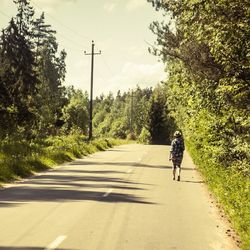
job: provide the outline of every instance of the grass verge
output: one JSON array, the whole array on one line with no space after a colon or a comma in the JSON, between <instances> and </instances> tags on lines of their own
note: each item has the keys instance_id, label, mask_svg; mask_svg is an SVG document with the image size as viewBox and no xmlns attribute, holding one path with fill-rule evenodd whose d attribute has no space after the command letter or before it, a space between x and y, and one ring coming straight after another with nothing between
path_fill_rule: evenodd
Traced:
<instances>
[{"instance_id":1,"label":"grass verge","mask_svg":"<svg viewBox=\"0 0 250 250\"><path fill-rule=\"evenodd\" d=\"M59 136L49 137L45 139L38 139L31 142L24 141L6 140L1 142L0 147L0 185L9 182L33 175L34 173L46 170L54 166L65 162L74 160L76 158L80 158L86 155L99 151L103 151L113 146L127 143L126 141L114 139L97 139L87 143L85 136L77 135L69 135L67 136Z\"/></svg>"},{"instance_id":2,"label":"grass verge","mask_svg":"<svg viewBox=\"0 0 250 250\"><path fill-rule=\"evenodd\" d=\"M200 170L203 176L211 191L217 199L218 203L222 206L235 230L241 238L241 247L245 250L249 250L250 242L250 179L248 173L244 173L240 171L236 166L231 166L230 168L226 168L220 165L206 155L201 153L200 150L195 149L192 145L187 142L187 145L190 153L195 164Z\"/></svg>"}]
</instances>

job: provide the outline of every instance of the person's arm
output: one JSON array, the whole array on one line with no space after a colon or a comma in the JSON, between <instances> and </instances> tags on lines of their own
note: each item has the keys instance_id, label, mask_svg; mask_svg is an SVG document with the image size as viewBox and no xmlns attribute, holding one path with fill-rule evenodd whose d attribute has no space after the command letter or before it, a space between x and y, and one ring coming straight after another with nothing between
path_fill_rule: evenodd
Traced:
<instances>
[{"instance_id":1,"label":"person's arm","mask_svg":"<svg viewBox=\"0 0 250 250\"><path fill-rule=\"evenodd\" d=\"M172 152L170 150L169 161L173 160L172 159Z\"/></svg>"},{"instance_id":2,"label":"person's arm","mask_svg":"<svg viewBox=\"0 0 250 250\"><path fill-rule=\"evenodd\" d=\"M173 145L174 147L173 143L174 144L172 140L171 145L169 157L169 161L173 160L172 159Z\"/></svg>"}]
</instances>

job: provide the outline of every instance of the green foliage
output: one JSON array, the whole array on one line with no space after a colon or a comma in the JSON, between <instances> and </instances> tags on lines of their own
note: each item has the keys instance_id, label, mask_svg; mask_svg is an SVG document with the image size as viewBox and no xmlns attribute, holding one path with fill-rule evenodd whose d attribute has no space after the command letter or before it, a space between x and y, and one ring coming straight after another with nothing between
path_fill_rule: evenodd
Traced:
<instances>
[{"instance_id":1,"label":"green foliage","mask_svg":"<svg viewBox=\"0 0 250 250\"><path fill-rule=\"evenodd\" d=\"M6 182L29 176L35 172L42 171L61 163L75 159L94 152L107 149L115 145L118 145L124 143L124 141L112 139L100 139L92 141L88 143L85 137L78 133L74 133L66 136L51 136L45 139L37 139L30 142L23 140L19 141L9 140L2 141L0 145L0 182Z\"/></svg>"},{"instance_id":2,"label":"green foliage","mask_svg":"<svg viewBox=\"0 0 250 250\"><path fill-rule=\"evenodd\" d=\"M170 114L175 120L177 124L183 131L190 150L196 162L202 171L209 185L223 205L233 224L242 238L244 250L250 245L249 185L250 175L250 144L250 108L250 71L249 48L249 29L250 19L249 4L247 0L189 1L171 1L147 0L152 2L157 10L162 9L169 17L169 23L154 22L151 26L151 30L157 35L157 48L151 48L151 52L160 56L167 65L169 76L166 81L167 105Z\"/></svg>"},{"instance_id":3,"label":"green foliage","mask_svg":"<svg viewBox=\"0 0 250 250\"><path fill-rule=\"evenodd\" d=\"M104 135L116 138L134 140L138 139L144 142L149 142L165 143L169 141L169 137L175 126L173 120L170 116L166 104L166 95L164 92L164 87L160 85L153 90L149 88L142 89L138 86L131 91L122 94L118 92L116 97L114 98L112 93L105 97L104 95L97 97L94 103L94 116L93 120L94 128L94 133L96 136L100 136ZM150 135L145 135L145 130L150 131Z\"/></svg>"},{"instance_id":4,"label":"green foliage","mask_svg":"<svg viewBox=\"0 0 250 250\"><path fill-rule=\"evenodd\" d=\"M57 31L52 30L50 25L46 24L44 13L38 18L32 21L32 26L34 45L33 52L35 56L37 65L36 69L39 79L38 89L36 97L36 105L37 113L36 111L37 125L35 129L39 131L37 134L45 136L49 134L54 133L59 121L62 120L62 109L66 102L65 97L65 88L61 86L65 78L66 68L65 62L66 54L65 50L58 53L58 45L54 35Z\"/></svg>"},{"instance_id":5,"label":"green foliage","mask_svg":"<svg viewBox=\"0 0 250 250\"><path fill-rule=\"evenodd\" d=\"M1 38L2 44L0 50L0 69L1 67L0 76L0 113L2 122L0 123L1 127L0 128L10 134L14 128L15 129L19 126L26 126L31 124L35 117L33 109L34 101L33 96L36 91L36 84L38 80L34 70L34 57L30 47L30 43L18 28L17 24L12 19L8 27L3 32Z\"/></svg>"},{"instance_id":6,"label":"green foliage","mask_svg":"<svg viewBox=\"0 0 250 250\"><path fill-rule=\"evenodd\" d=\"M198 149L194 142L201 138L201 136L195 136L189 141L185 141L188 145L189 151L195 163L201 171L207 183L217 198L218 202L221 204L228 215L234 227L240 235L242 239L243 245L243 249L247 249L250 243L249 237L250 231L249 225L250 223L250 205L249 201L250 193L250 188L249 190L250 183L249 178L246 178L246 173L240 171L236 165L229 168L225 170L224 166L217 163L215 158L212 156L217 153L224 155L225 152L218 150L218 147L205 147L204 145ZM241 168L245 169L249 168L248 162L241 162L240 164Z\"/></svg>"},{"instance_id":7,"label":"green foliage","mask_svg":"<svg viewBox=\"0 0 250 250\"><path fill-rule=\"evenodd\" d=\"M170 143L170 137L173 133L175 129L175 125L173 121L169 116L169 112L167 107L167 103L166 94L164 89L162 86L158 85L154 90L150 101L149 120L149 130L151 138L151 142L154 143L162 143L160 144Z\"/></svg>"},{"instance_id":8,"label":"green foliage","mask_svg":"<svg viewBox=\"0 0 250 250\"><path fill-rule=\"evenodd\" d=\"M128 129L126 125L127 125L126 122L126 117L122 118L118 120L113 121L111 125L110 131L110 135L111 133L112 137L117 138L126 139L127 135L126 132L127 132L126 130Z\"/></svg>"},{"instance_id":9,"label":"green foliage","mask_svg":"<svg viewBox=\"0 0 250 250\"><path fill-rule=\"evenodd\" d=\"M73 129L80 129L80 131L84 134L88 133L87 132L88 122L88 112L87 108L88 104L88 97L87 93L82 93L82 91L72 89L70 94L69 97L69 101L67 105L65 105L62 111L63 115L61 116L65 123L64 126L65 127L67 131L69 131Z\"/></svg>"},{"instance_id":10,"label":"green foliage","mask_svg":"<svg viewBox=\"0 0 250 250\"><path fill-rule=\"evenodd\" d=\"M45 24L45 18L43 13L40 18L35 19L35 11L30 5L30 1L16 0L14 2L17 6L17 13L15 17L11 19L8 27L4 29L0 38L0 133L1 139L10 136L14 136L21 127L23 131L23 136L29 139L39 136L43 137L56 132L62 114L61 110L65 103L64 89L61 84L65 77L66 68L65 63L66 54L64 50L58 55L56 39L50 25Z\"/></svg>"},{"instance_id":11,"label":"green foliage","mask_svg":"<svg viewBox=\"0 0 250 250\"><path fill-rule=\"evenodd\" d=\"M150 143L152 139L151 140L151 135L149 131L144 127L143 128L140 135L138 139L140 143L148 144Z\"/></svg>"}]
</instances>

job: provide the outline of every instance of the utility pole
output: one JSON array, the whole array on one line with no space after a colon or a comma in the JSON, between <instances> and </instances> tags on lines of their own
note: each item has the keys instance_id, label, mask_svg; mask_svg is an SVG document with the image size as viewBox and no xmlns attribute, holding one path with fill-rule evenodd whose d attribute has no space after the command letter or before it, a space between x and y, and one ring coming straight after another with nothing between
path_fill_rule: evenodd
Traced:
<instances>
[{"instance_id":1,"label":"utility pole","mask_svg":"<svg viewBox=\"0 0 250 250\"><path fill-rule=\"evenodd\" d=\"M134 99L133 91L132 89L131 98L131 104L130 119L130 132L132 136L133 132L133 108L134 104L133 101L134 103L133 97Z\"/></svg>"},{"instance_id":2,"label":"utility pole","mask_svg":"<svg viewBox=\"0 0 250 250\"><path fill-rule=\"evenodd\" d=\"M101 51L100 51L97 53L95 53L94 49L95 45L93 40L92 43L92 52L87 54L85 50L84 53L86 55L91 55L91 80L90 91L90 95L89 112L89 138L87 139L91 140L92 138L92 126L93 110L93 84L94 68L94 56L96 55L100 55L101 53Z\"/></svg>"}]
</instances>

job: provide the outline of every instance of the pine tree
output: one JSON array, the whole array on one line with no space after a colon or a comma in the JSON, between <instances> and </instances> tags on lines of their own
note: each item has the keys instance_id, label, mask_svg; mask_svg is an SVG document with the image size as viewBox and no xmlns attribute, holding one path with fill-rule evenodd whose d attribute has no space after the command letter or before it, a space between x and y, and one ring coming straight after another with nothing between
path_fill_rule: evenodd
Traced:
<instances>
[{"instance_id":1,"label":"pine tree","mask_svg":"<svg viewBox=\"0 0 250 250\"><path fill-rule=\"evenodd\" d=\"M149 120L149 130L151 137L152 143L155 144L165 144L170 142L170 138L173 131L175 127L173 120L169 117L169 113L167 109L166 102L167 102L166 95L162 86L158 85L154 90L151 99L150 103Z\"/></svg>"},{"instance_id":2,"label":"pine tree","mask_svg":"<svg viewBox=\"0 0 250 250\"><path fill-rule=\"evenodd\" d=\"M1 88L3 91L1 97L2 112L9 123L16 128L19 125L24 126L28 126L33 119L34 121L34 100L33 98L36 92L36 85L38 81L37 76L34 70L35 63L30 44L25 37L23 27L21 33L13 18L8 27L3 32L1 38L2 43L0 60L1 68ZM13 128L6 123L6 127L13 131Z\"/></svg>"},{"instance_id":3,"label":"pine tree","mask_svg":"<svg viewBox=\"0 0 250 250\"><path fill-rule=\"evenodd\" d=\"M34 52L36 60L37 67L36 68L40 82L38 86L38 93L36 97L37 107L37 128L39 132L40 136L44 136L49 133L53 131L55 132L55 127L61 123L60 121L62 117L62 109L65 103L65 88L61 86L65 78L66 68L65 62L66 52L62 50L58 56L58 45L56 41L56 37L53 35L57 32L51 29L51 25L45 24L45 17L43 12L42 15L33 22L33 28L32 30L35 47Z\"/></svg>"}]
</instances>

